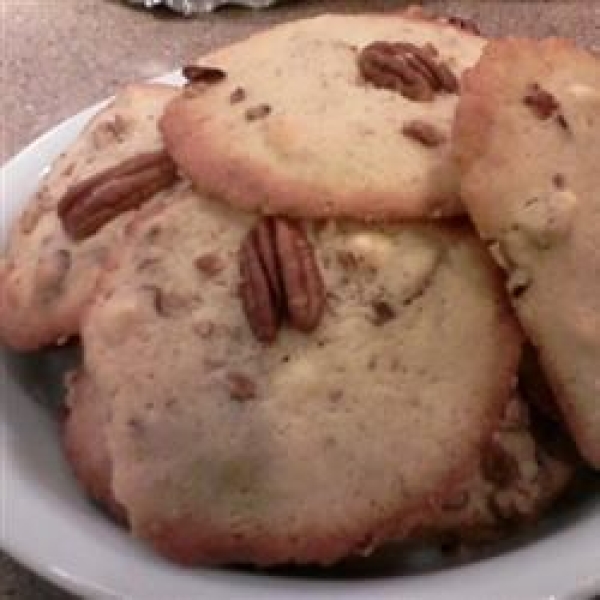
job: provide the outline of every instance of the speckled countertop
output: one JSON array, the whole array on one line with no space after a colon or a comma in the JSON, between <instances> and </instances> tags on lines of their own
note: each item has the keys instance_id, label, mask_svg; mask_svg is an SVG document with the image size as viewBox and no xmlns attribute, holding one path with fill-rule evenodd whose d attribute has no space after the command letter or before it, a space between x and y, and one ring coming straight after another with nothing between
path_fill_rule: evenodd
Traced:
<instances>
[{"instance_id":1,"label":"speckled countertop","mask_svg":"<svg viewBox=\"0 0 600 600\"><path fill-rule=\"evenodd\" d=\"M397 0L316 0L305 2L290 2L267 11L225 10L201 18L186 20L163 10L152 12L128 7L119 0L0 0L0 160L5 161L38 135L79 110L113 93L121 85L132 80L149 78L174 69L197 55L274 23L327 11L395 10L408 3ZM541 1L493 0L441 0L421 3L441 11L475 18L486 33L494 34L510 32L534 35L561 35L574 37L583 43L600 45L600 0ZM0 599L57 600L72 597L39 580L0 552Z\"/></svg>"}]
</instances>

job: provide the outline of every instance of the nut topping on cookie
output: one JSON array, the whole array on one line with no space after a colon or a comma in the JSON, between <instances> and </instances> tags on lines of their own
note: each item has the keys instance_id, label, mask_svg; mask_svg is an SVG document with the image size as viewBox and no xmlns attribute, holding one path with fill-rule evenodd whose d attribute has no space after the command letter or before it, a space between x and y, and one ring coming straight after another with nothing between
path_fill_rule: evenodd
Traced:
<instances>
[{"instance_id":1,"label":"nut topping on cookie","mask_svg":"<svg viewBox=\"0 0 600 600\"><path fill-rule=\"evenodd\" d=\"M201 83L212 84L220 82L226 78L226 73L221 68L190 64L183 67L182 72L183 77L190 83Z\"/></svg>"},{"instance_id":2,"label":"nut topping on cookie","mask_svg":"<svg viewBox=\"0 0 600 600\"><path fill-rule=\"evenodd\" d=\"M241 102L246 99L246 93L243 87L236 87L231 93L229 99L231 104L235 104Z\"/></svg>"},{"instance_id":3,"label":"nut topping on cookie","mask_svg":"<svg viewBox=\"0 0 600 600\"><path fill-rule=\"evenodd\" d=\"M271 113L271 107L267 104L261 104L247 109L245 113L245 117L247 121L253 121L261 119L267 116Z\"/></svg>"},{"instance_id":4,"label":"nut topping on cookie","mask_svg":"<svg viewBox=\"0 0 600 600\"><path fill-rule=\"evenodd\" d=\"M319 324L324 309L325 299L324 284L311 245L301 228L287 219L276 217L265 217L249 232L240 249L240 272L241 276L240 293L245 313L254 334L260 341L271 342L276 338L278 328L283 317L287 316L292 326L301 331L310 332Z\"/></svg>"},{"instance_id":5,"label":"nut topping on cookie","mask_svg":"<svg viewBox=\"0 0 600 600\"><path fill-rule=\"evenodd\" d=\"M489 445L483 453L481 461L482 474L486 480L496 484L501 488L510 485L518 475L518 464L513 456L510 455L498 442L494 440Z\"/></svg>"},{"instance_id":6,"label":"nut topping on cookie","mask_svg":"<svg viewBox=\"0 0 600 600\"><path fill-rule=\"evenodd\" d=\"M194 262L195 265L198 270L208 276L213 276L222 271L225 266L221 258L216 253L208 253L197 257Z\"/></svg>"},{"instance_id":7,"label":"nut topping on cookie","mask_svg":"<svg viewBox=\"0 0 600 600\"><path fill-rule=\"evenodd\" d=\"M525 96L523 100L524 104L531 108L531 109L540 119L545 120L551 117L559 108L559 104L556 99L552 94L545 90L538 83L534 83L529 85Z\"/></svg>"},{"instance_id":8,"label":"nut topping on cookie","mask_svg":"<svg viewBox=\"0 0 600 600\"><path fill-rule=\"evenodd\" d=\"M372 306L374 314L373 325L380 326L384 325L395 318L396 314L394 310L387 302L383 301L375 301Z\"/></svg>"},{"instance_id":9,"label":"nut topping on cookie","mask_svg":"<svg viewBox=\"0 0 600 600\"><path fill-rule=\"evenodd\" d=\"M411 138L419 142L426 147L436 147L444 143L447 139L445 134L426 121L420 120L412 120L404 125L402 128L402 133L406 136Z\"/></svg>"},{"instance_id":10,"label":"nut topping on cookie","mask_svg":"<svg viewBox=\"0 0 600 600\"><path fill-rule=\"evenodd\" d=\"M256 385L254 381L245 374L238 372L230 372L227 376L228 385L231 398L238 400L248 400L256 398Z\"/></svg>"},{"instance_id":11,"label":"nut topping on cookie","mask_svg":"<svg viewBox=\"0 0 600 600\"><path fill-rule=\"evenodd\" d=\"M358 65L363 78L377 87L397 91L407 98L412 100L425 102L433 100L435 92L445 91L451 93L458 92L459 87L457 78L446 64L437 60L435 52L428 46L421 48L413 44L404 42L389 42L377 41L363 48L358 57Z\"/></svg>"},{"instance_id":12,"label":"nut topping on cookie","mask_svg":"<svg viewBox=\"0 0 600 600\"><path fill-rule=\"evenodd\" d=\"M59 203L57 209L65 231L75 240L79 241L91 236L107 223L122 213L137 208L159 191L171 185L177 178L176 167L165 151L155 151L138 155L100 173L69 188Z\"/></svg>"},{"instance_id":13,"label":"nut topping on cookie","mask_svg":"<svg viewBox=\"0 0 600 600\"><path fill-rule=\"evenodd\" d=\"M481 30L476 22L470 19L462 17L454 16L450 16L447 20L448 23L463 31L467 31L476 35L481 35Z\"/></svg>"}]
</instances>

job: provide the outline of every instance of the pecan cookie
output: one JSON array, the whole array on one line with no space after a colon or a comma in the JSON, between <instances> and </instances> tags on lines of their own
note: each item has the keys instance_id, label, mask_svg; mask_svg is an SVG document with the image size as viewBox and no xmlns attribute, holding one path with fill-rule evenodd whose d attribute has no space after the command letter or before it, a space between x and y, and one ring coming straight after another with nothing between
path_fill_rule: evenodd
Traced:
<instances>
[{"instance_id":1,"label":"pecan cookie","mask_svg":"<svg viewBox=\"0 0 600 600\"><path fill-rule=\"evenodd\" d=\"M125 224L130 221L131 211L174 183L177 169L164 151L156 123L166 104L177 92L177 88L158 84L128 86L91 121L75 141L53 165L19 220L13 225L6 254L0 261L0 338L15 348L27 350L50 344L77 333L81 310L90 297L109 250L119 243Z\"/></svg>"},{"instance_id":2,"label":"pecan cookie","mask_svg":"<svg viewBox=\"0 0 600 600\"><path fill-rule=\"evenodd\" d=\"M562 39L540 41L512 40L491 42L477 66L465 77L454 133L455 152L463 177L463 198L473 221L508 275L507 284L515 310L536 351L561 411L584 457L596 468L600 468L600 248L598 241L600 229L600 174L597 149L600 132L600 58Z\"/></svg>"},{"instance_id":3,"label":"pecan cookie","mask_svg":"<svg viewBox=\"0 0 600 600\"><path fill-rule=\"evenodd\" d=\"M183 563L330 563L350 554L366 552L388 539L408 536L475 469L480 446L496 427L512 388L521 347L521 335L508 308L495 267L469 227L445 224L366 225L355 221L316 221L255 217L188 191L181 191L153 214L136 219L114 269L106 272L82 326L86 371L93 379L98 400L107 404L111 419L105 429L112 467L112 494L126 510L133 533L170 558Z\"/></svg>"},{"instance_id":4,"label":"pecan cookie","mask_svg":"<svg viewBox=\"0 0 600 600\"><path fill-rule=\"evenodd\" d=\"M449 131L458 99L460 74L477 60L486 40L451 24L408 14L347 16L327 15L278 27L200 59L183 71L191 82L182 95L170 104L161 123L166 145L178 164L200 189L240 207L258 209L265 213L319 217L348 216L364 219L439 216L461 212L457 177L450 156Z\"/></svg>"}]
</instances>

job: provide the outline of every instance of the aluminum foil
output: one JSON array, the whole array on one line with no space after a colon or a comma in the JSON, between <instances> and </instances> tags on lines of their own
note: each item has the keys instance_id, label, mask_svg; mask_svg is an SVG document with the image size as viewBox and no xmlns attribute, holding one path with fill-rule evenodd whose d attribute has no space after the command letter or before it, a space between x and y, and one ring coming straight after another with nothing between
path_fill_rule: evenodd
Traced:
<instances>
[{"instance_id":1,"label":"aluminum foil","mask_svg":"<svg viewBox=\"0 0 600 600\"><path fill-rule=\"evenodd\" d=\"M267 7L275 4L278 0L129 0L130 3L143 6L149 9L160 5L164 5L173 10L181 13L187 16L212 11L222 6L229 5L235 5L258 9Z\"/></svg>"}]
</instances>

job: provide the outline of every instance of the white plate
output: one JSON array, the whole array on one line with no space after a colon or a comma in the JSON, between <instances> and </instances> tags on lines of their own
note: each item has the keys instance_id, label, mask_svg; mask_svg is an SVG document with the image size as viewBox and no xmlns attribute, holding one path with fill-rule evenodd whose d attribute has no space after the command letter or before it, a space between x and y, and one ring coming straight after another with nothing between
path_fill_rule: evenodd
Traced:
<instances>
[{"instance_id":1,"label":"white plate","mask_svg":"<svg viewBox=\"0 0 600 600\"><path fill-rule=\"evenodd\" d=\"M305 572L266 574L228 570L178 568L158 558L105 518L84 500L62 458L55 422L47 401L60 395L56 382L64 353L53 351L31 357L18 357L0 348L0 432L2 460L0 546L20 562L63 587L87 597L181 600L201 598L214 600L295 599L431 600L440 598L461 600L588 599L600 590L600 484L596 488L538 528L535 535L470 564L431 564L432 558L425 552L404 556L390 552L360 568L338 570L325 575ZM2 225L0 244L5 245L7 228L35 188L43 171L97 110L97 105L71 118L34 142L0 170ZM175 74L163 80L177 82Z\"/></svg>"}]
</instances>

